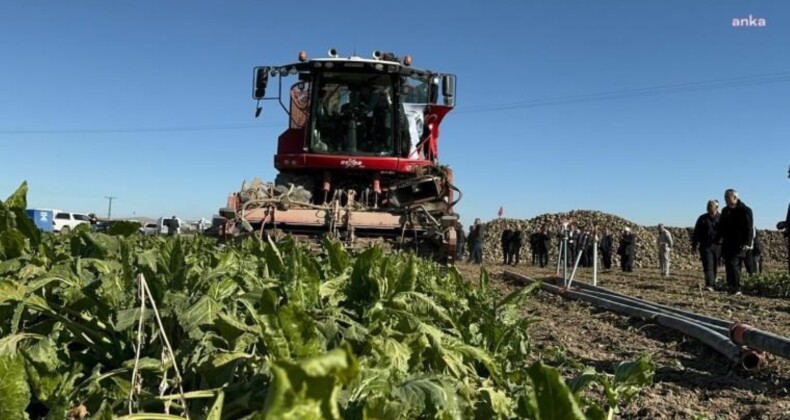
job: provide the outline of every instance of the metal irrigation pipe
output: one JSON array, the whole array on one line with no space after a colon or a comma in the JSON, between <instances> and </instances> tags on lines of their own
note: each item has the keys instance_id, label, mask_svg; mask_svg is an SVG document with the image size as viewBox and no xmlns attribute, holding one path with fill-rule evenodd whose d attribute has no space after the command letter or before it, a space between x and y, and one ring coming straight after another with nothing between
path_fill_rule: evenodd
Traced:
<instances>
[{"instance_id":1,"label":"metal irrigation pipe","mask_svg":"<svg viewBox=\"0 0 790 420\"><path fill-rule=\"evenodd\" d=\"M725 336L707 327L689 320L639 307L616 302L601 297L593 296L587 294L558 287L545 282L540 282L543 288L548 291L559 295L579 300L623 314L656 322L660 325L670 328L697 339L708 345L732 361L738 363L747 371L755 370L765 366L767 362L761 352L751 349L744 349L732 342ZM538 281L506 270L504 275L513 277L530 282Z\"/></svg>"},{"instance_id":2,"label":"metal irrigation pipe","mask_svg":"<svg viewBox=\"0 0 790 420\"><path fill-rule=\"evenodd\" d=\"M648 304L657 308L673 312L683 316L689 318L704 322L708 324L715 325L721 327L728 328L734 323L730 321L691 312L661 304L656 303L633 297L604 288L583 283L577 283L577 287L598 292L604 294L612 296L616 296L643 303Z\"/></svg>"},{"instance_id":3,"label":"metal irrigation pipe","mask_svg":"<svg viewBox=\"0 0 790 420\"><path fill-rule=\"evenodd\" d=\"M577 283L578 287L585 290L597 292L598 294L621 298L650 305L664 311L669 311L683 317L688 318L707 325L716 326L718 331L724 328L728 331L727 335L735 344L749 347L756 350L765 351L790 360L790 338L779 336L753 327L744 323L730 321L691 312L661 304L655 303L632 297L602 288L583 283Z\"/></svg>"},{"instance_id":4,"label":"metal irrigation pipe","mask_svg":"<svg viewBox=\"0 0 790 420\"><path fill-rule=\"evenodd\" d=\"M699 320L690 318L668 310L656 307L648 303L619 296L609 295L602 293L589 290L576 292L583 294L608 300L626 305L637 307L655 312L661 314L687 320L710 329L725 337L729 336L729 328L723 326L712 324Z\"/></svg>"}]
</instances>

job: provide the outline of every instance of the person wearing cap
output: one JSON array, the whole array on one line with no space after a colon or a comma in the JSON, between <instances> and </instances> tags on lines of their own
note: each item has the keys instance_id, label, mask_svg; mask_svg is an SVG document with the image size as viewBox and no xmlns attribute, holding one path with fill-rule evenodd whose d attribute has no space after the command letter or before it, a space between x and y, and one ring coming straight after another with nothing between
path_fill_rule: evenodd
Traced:
<instances>
[{"instance_id":1,"label":"person wearing cap","mask_svg":"<svg viewBox=\"0 0 790 420\"><path fill-rule=\"evenodd\" d=\"M621 268L623 272L632 272L633 268L636 250L636 238L629 227L625 227L620 242L618 249L618 255L620 256Z\"/></svg>"},{"instance_id":2,"label":"person wearing cap","mask_svg":"<svg viewBox=\"0 0 790 420\"><path fill-rule=\"evenodd\" d=\"M720 248L715 239L719 218L719 205L717 200L708 200L706 212L699 216L696 222L692 236L692 252L699 252L700 259L702 264L705 286L708 291L714 291L717 273L718 263L720 256Z\"/></svg>"},{"instance_id":3,"label":"person wearing cap","mask_svg":"<svg viewBox=\"0 0 790 420\"><path fill-rule=\"evenodd\" d=\"M663 224L658 224L658 235L657 242L659 254L659 260L661 276L665 278L669 276L670 268L670 257L673 244L673 239L671 233L665 227Z\"/></svg>"},{"instance_id":4,"label":"person wearing cap","mask_svg":"<svg viewBox=\"0 0 790 420\"><path fill-rule=\"evenodd\" d=\"M753 215L752 210L741 201L737 191L733 189L727 189L724 195L726 206L722 211L719 220L719 227L716 231L716 240L721 243L721 252L725 266L729 294L740 295L740 259L752 247L754 234Z\"/></svg>"}]
</instances>

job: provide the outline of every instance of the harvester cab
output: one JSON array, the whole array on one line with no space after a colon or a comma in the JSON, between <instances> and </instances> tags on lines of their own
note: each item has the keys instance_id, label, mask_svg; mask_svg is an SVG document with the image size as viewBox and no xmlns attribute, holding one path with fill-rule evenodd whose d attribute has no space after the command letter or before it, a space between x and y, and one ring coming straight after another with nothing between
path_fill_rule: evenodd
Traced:
<instances>
[{"instance_id":1,"label":"harvester cab","mask_svg":"<svg viewBox=\"0 0 790 420\"><path fill-rule=\"evenodd\" d=\"M326 58L308 59L306 53L300 51L297 63L280 66L261 66L253 69L253 97L257 102L255 117L262 113L261 101L277 101L288 116L288 127L279 137L273 164L279 173L273 183L245 182L239 192L232 194L221 214L229 220L226 233L232 235L244 231L268 235L286 232L295 236L315 239L327 234L351 245L380 242L402 249L412 249L450 263L455 252L454 226L457 220L453 207L460 197L460 191L452 184L452 170L439 164L439 125L455 104L456 76L412 67L412 59L408 54L401 59L391 53L374 52L372 58L340 57L335 49L330 49ZM297 78L285 92L283 83L292 76Z\"/></svg>"}]
</instances>

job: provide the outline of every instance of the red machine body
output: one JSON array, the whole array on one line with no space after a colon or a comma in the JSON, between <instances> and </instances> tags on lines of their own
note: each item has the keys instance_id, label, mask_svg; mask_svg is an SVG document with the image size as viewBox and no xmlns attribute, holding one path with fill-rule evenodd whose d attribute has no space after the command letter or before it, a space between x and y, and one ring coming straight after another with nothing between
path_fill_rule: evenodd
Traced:
<instances>
[{"instance_id":1,"label":"red machine body","mask_svg":"<svg viewBox=\"0 0 790 420\"><path fill-rule=\"evenodd\" d=\"M256 180L231 195L221 214L228 219L226 233L256 232L262 235L288 233L298 237L315 239L328 234L353 245L375 242L388 243L397 249L410 249L451 264L455 253L455 227L458 219L452 208L457 202L451 169L438 164L440 123L455 105L455 76L412 68L409 55L401 61L394 54L375 52L372 59L353 57L341 58L331 49L328 58L307 60L306 54L300 53L298 63L275 67L256 67L254 71L254 100L277 99L290 118L288 127L279 137L273 166L280 172L274 182L264 183ZM283 79L289 76L299 76L288 92L290 103L288 108L283 102ZM278 77L278 97L266 97L270 76ZM441 92L443 103L437 101Z\"/></svg>"}]
</instances>

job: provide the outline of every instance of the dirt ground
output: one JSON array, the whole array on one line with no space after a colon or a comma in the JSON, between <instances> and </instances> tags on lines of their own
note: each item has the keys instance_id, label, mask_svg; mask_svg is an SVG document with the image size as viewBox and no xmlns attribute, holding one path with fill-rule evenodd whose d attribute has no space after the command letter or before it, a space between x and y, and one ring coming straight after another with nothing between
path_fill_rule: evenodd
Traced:
<instances>
[{"instance_id":1,"label":"dirt ground","mask_svg":"<svg viewBox=\"0 0 790 420\"><path fill-rule=\"evenodd\" d=\"M659 325L609 312L584 303L565 298L540 290L529 302L524 312L538 320L530 330L535 357L559 367L570 378L576 373L569 359L611 374L617 362L636 359L643 353L649 353L656 364L654 384L643 390L637 398L619 414L619 418L677 419L686 418L735 419L790 419L790 361L781 358L771 359L768 367L758 372L747 372L701 342ZM729 320L746 322L757 328L790 337L790 301L749 296L730 296L725 293L703 291L701 272L679 272L666 279L659 277L658 270L638 269L632 273L614 271L598 273L598 285L635 297ZM506 269L538 279L553 277L556 267L544 269L523 265L515 267L487 264L492 283L506 293L521 286L503 279L502 272ZM462 263L458 268L471 281L477 281L481 267ZM591 281L591 269L582 269L575 277L583 281Z\"/></svg>"}]
</instances>

